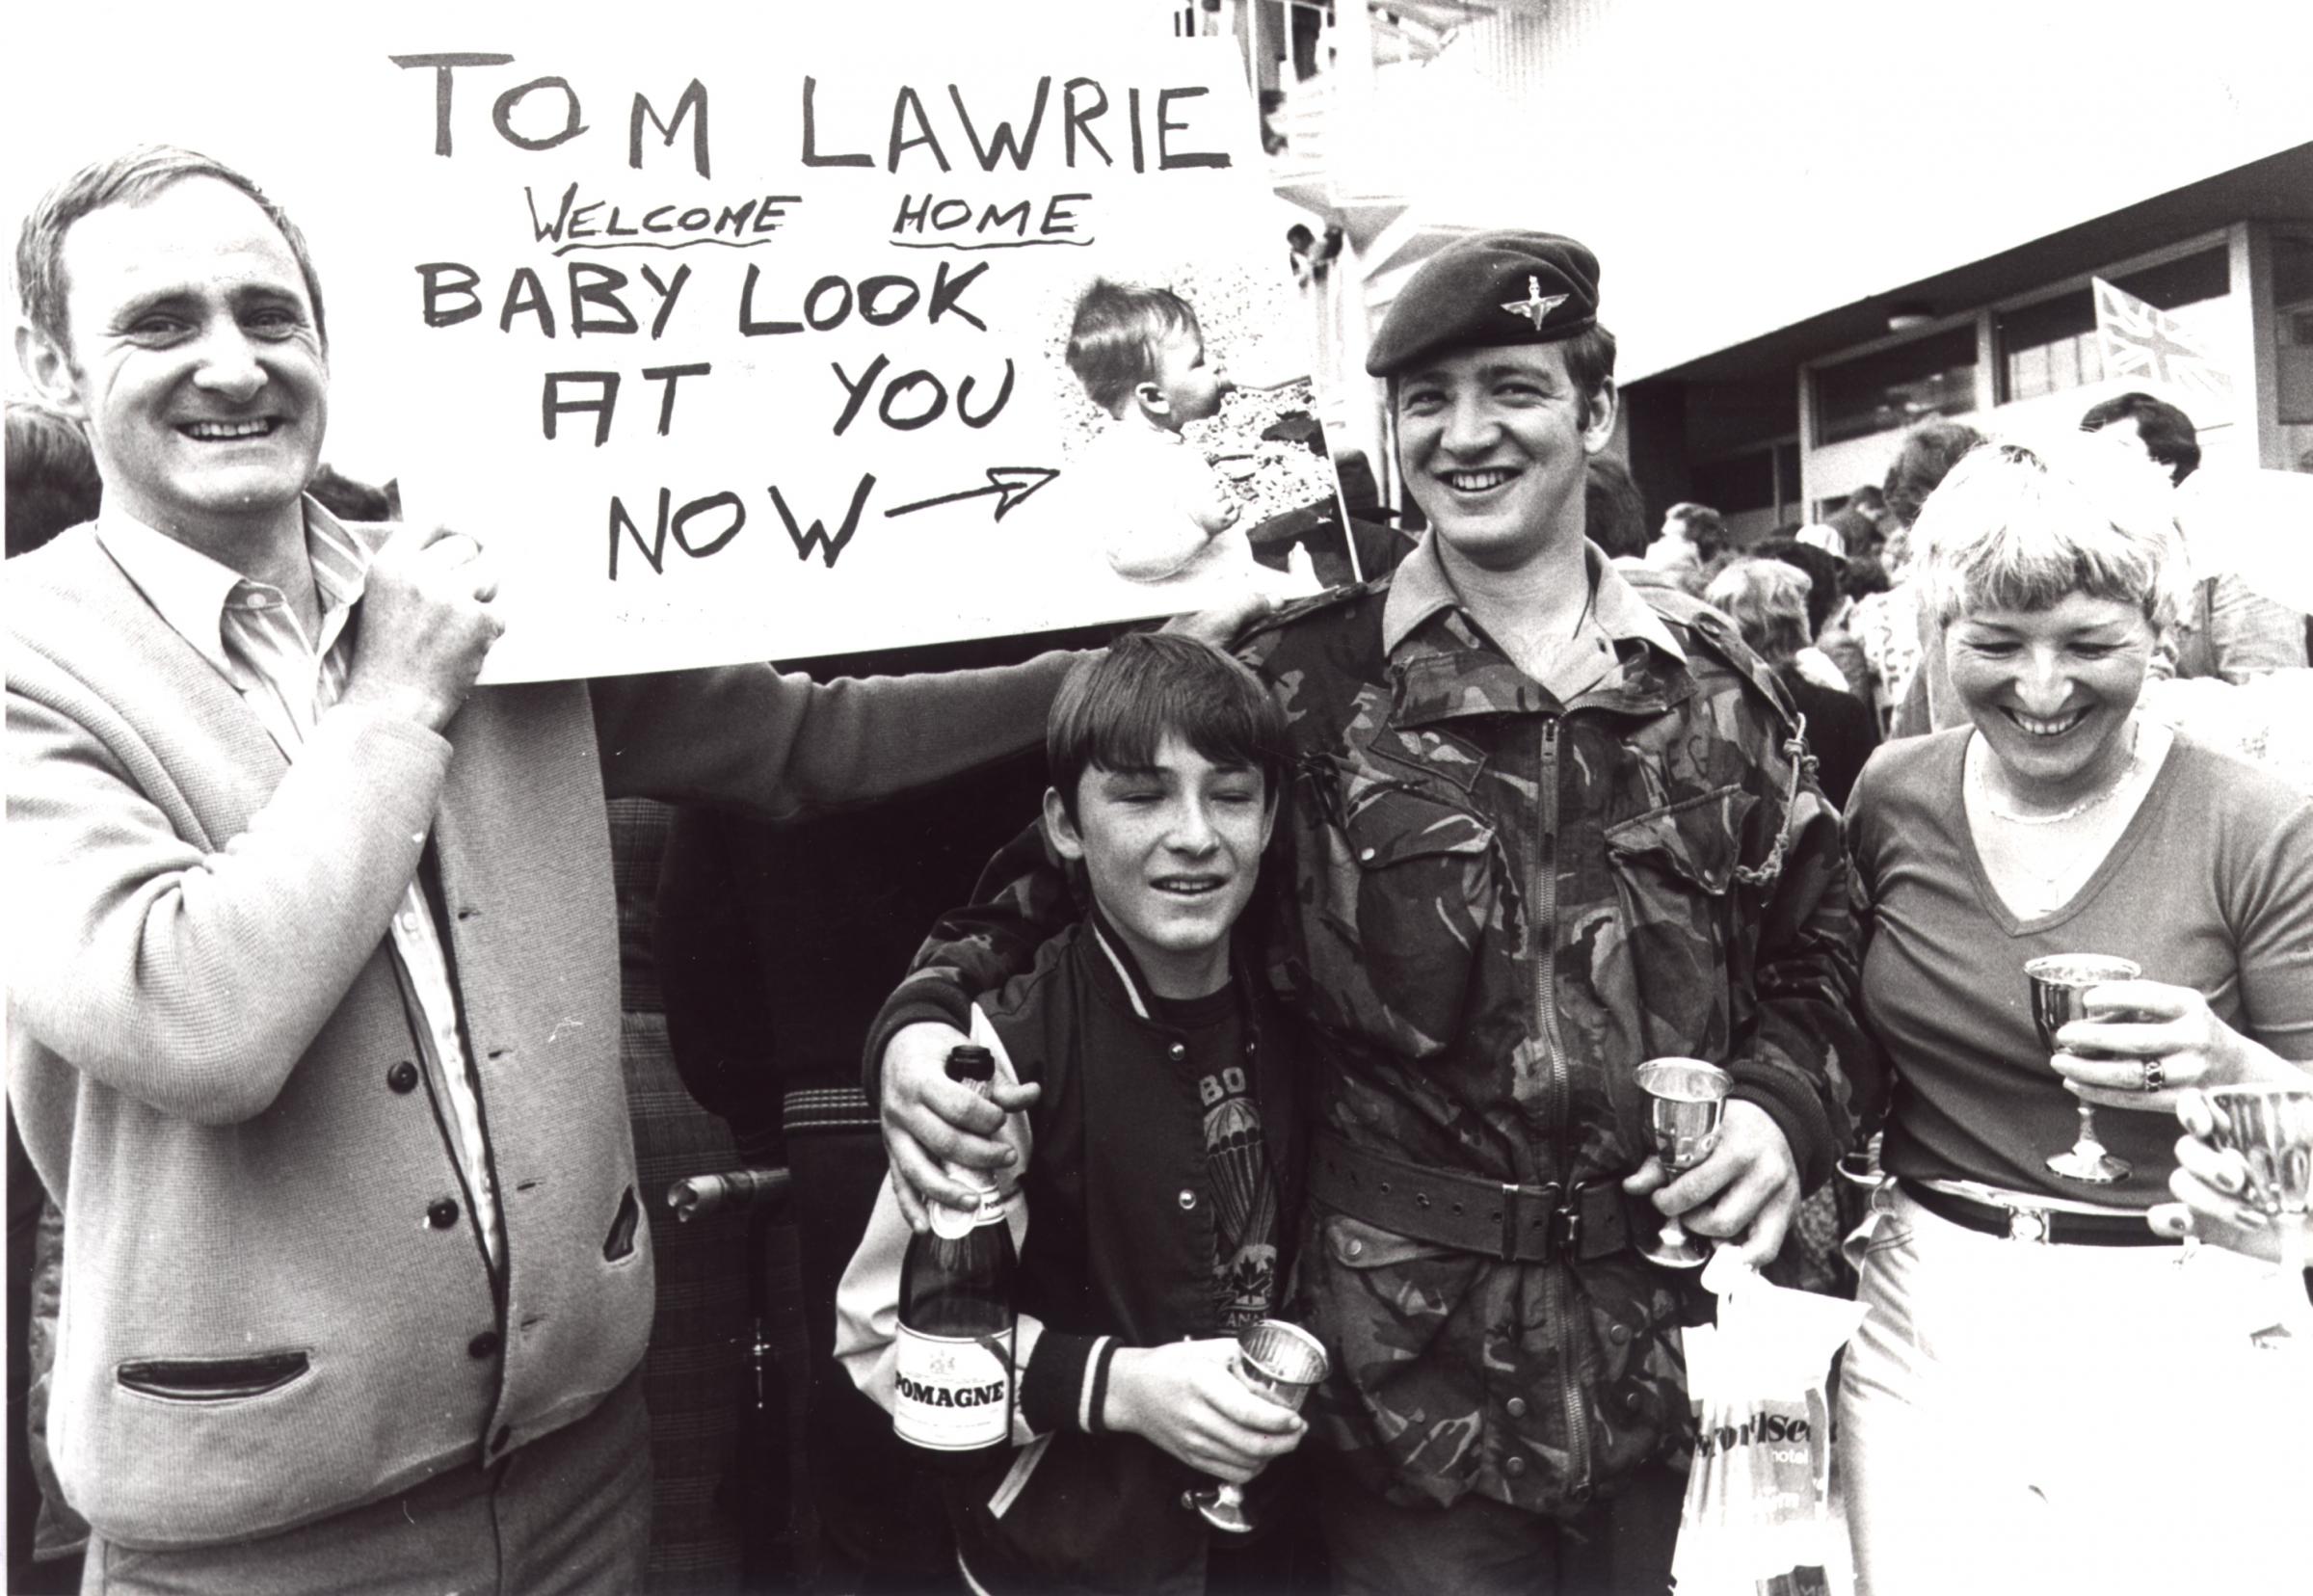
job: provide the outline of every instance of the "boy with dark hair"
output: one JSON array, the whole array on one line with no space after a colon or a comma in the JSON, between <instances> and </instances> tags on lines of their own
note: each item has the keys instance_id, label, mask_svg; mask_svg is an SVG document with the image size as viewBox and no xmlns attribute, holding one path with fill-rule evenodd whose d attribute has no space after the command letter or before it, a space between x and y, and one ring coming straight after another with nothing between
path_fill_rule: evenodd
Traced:
<instances>
[{"instance_id":1,"label":"boy with dark hair","mask_svg":"<svg viewBox=\"0 0 2313 1596\"><path fill-rule=\"evenodd\" d=\"M1251 897L1289 758L1285 713L1248 670L1209 646L1180 636L1133 633L1070 674L1049 719L1045 837L1089 889L1090 914L1043 945L1030 971L973 1006L971 1037L994 1052L1019 1184L1010 1217L1020 1253L1014 1450L945 1482L962 1565L974 1589L1281 1590L1289 1580L1295 1543L1272 1462L1298 1446L1303 1421L1247 1391L1232 1370L1236 1332L1279 1312L1302 1156L1289 1024L1263 984L1233 959L1233 927ZM864 1391L890 1405L900 1268L909 1228L887 1186L838 1295L837 1353ZM1183 1504L1184 1492L1255 1477L1252 1542L1213 1533Z\"/></svg>"},{"instance_id":2,"label":"boy with dark hair","mask_svg":"<svg viewBox=\"0 0 2313 1596\"><path fill-rule=\"evenodd\" d=\"M1101 531L1103 552L1115 572L1137 583L1174 583L1217 576L1274 587L1237 524L1241 506L1182 433L1186 425L1215 416L1234 386L1219 364L1210 361L1195 309L1172 290L1095 279L1077 301L1066 359L1091 401L1110 417L1077 467L1085 514Z\"/></svg>"}]
</instances>

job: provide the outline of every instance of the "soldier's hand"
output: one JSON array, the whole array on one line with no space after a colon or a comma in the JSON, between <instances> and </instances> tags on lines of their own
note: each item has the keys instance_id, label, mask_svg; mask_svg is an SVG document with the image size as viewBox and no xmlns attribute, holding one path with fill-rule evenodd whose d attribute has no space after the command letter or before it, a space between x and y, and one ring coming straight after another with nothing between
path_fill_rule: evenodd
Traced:
<instances>
[{"instance_id":1,"label":"soldier's hand","mask_svg":"<svg viewBox=\"0 0 2313 1596\"><path fill-rule=\"evenodd\" d=\"M473 538L439 526L424 531L406 527L393 534L371 561L360 604L359 629L342 700L411 719L440 731L462 706L504 624L491 607L499 588L495 569Z\"/></svg>"},{"instance_id":2,"label":"soldier's hand","mask_svg":"<svg viewBox=\"0 0 2313 1596\"><path fill-rule=\"evenodd\" d=\"M1728 1103L1717 1145L1702 1163L1665 1184L1666 1174L1659 1158L1650 1157L1645 1165L1623 1184L1626 1190L1636 1195L1653 1194L1654 1207L1665 1215L1677 1214L1686 1228L1698 1235L1735 1240L1739 1260L1761 1267L1777 1256L1801 1197L1799 1178L1788 1142L1773 1119L1752 1102L1738 1100Z\"/></svg>"},{"instance_id":3,"label":"soldier's hand","mask_svg":"<svg viewBox=\"0 0 2313 1596\"><path fill-rule=\"evenodd\" d=\"M1140 1435L1192 1468L1228 1482L1242 1484L1274 1458L1293 1450L1307 1427L1297 1414L1258 1395L1245 1386L1233 1370L1238 1344L1231 1338L1175 1343L1156 1348L1120 1348L1111 1363L1103 1419L1110 1429Z\"/></svg>"},{"instance_id":4,"label":"soldier's hand","mask_svg":"<svg viewBox=\"0 0 2313 1596\"><path fill-rule=\"evenodd\" d=\"M919 1233L928 1229L927 1197L969 1211L978 1206L978 1191L947 1177L940 1167L944 1160L973 1169L1001 1170L1017 1161L1013 1149L997 1137L1007 1114L1033 1105L1042 1091L1036 1084L996 1082L986 1097L946 1077L947 1052L971 1040L950 1024L919 1021L893 1034L883 1056L880 1114L895 1197L911 1228Z\"/></svg>"}]
</instances>

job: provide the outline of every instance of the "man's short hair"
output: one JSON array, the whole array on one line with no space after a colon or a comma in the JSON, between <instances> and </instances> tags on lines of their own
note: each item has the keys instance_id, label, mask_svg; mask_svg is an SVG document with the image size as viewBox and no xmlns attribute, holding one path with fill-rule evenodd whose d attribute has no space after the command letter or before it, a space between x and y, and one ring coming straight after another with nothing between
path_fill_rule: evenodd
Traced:
<instances>
[{"instance_id":1,"label":"man's short hair","mask_svg":"<svg viewBox=\"0 0 2313 1596\"><path fill-rule=\"evenodd\" d=\"M1610 558L1642 556L1653 536L1647 520L1644 502L1628 467L1620 459L1608 454L1589 455L1585 470L1585 537Z\"/></svg>"},{"instance_id":2,"label":"man's short hair","mask_svg":"<svg viewBox=\"0 0 2313 1596\"><path fill-rule=\"evenodd\" d=\"M1691 502L1683 502L1673 505L1666 515L1666 519L1677 523L1681 533L1696 549L1698 558L1705 561L1715 558L1724 549L1729 541L1723 519L1715 508Z\"/></svg>"},{"instance_id":3,"label":"man's short hair","mask_svg":"<svg viewBox=\"0 0 2313 1596\"><path fill-rule=\"evenodd\" d=\"M1115 414L1139 384L1159 379L1163 345L1168 339L1184 334L1202 336L1198 319L1188 301L1171 290L1096 279L1077 300L1065 359L1094 404Z\"/></svg>"},{"instance_id":4,"label":"man's short hair","mask_svg":"<svg viewBox=\"0 0 2313 1596\"><path fill-rule=\"evenodd\" d=\"M2166 492L2106 447L2077 444L2038 451L2012 444L1986 445L1972 452L1954 466L1923 508L1917 529L1925 547L1924 607L1940 625L1986 608L2031 612L2051 608L2074 593L2136 607L2159 629L2174 621L2190 578Z\"/></svg>"},{"instance_id":5,"label":"man's short hair","mask_svg":"<svg viewBox=\"0 0 2313 1596\"><path fill-rule=\"evenodd\" d=\"M1103 652L1077 662L1063 681L1049 714L1047 743L1049 777L1072 821L1077 818L1077 789L1086 769L1131 770L1153 767L1165 736L1176 735L1215 765L1259 769L1270 802L1281 794L1291 758L1285 711L1255 675L1229 655L1198 639L1176 633L1143 632L1122 635Z\"/></svg>"},{"instance_id":6,"label":"man's short hair","mask_svg":"<svg viewBox=\"0 0 2313 1596\"><path fill-rule=\"evenodd\" d=\"M2131 391L2094 405L2081 417L2081 431L2092 433L2124 419L2135 419L2138 436L2152 460L2169 469L2172 485L2181 485L2197 467L2202 458L2193 422L2185 412L2143 391Z\"/></svg>"},{"instance_id":7,"label":"man's short hair","mask_svg":"<svg viewBox=\"0 0 2313 1596\"><path fill-rule=\"evenodd\" d=\"M1959 460L1984 440L1981 433L1963 423L1937 418L1917 425L1904 436L1884 481L1883 490L1886 502L1901 525L1908 527L1917 519L1924 502Z\"/></svg>"},{"instance_id":8,"label":"man's short hair","mask_svg":"<svg viewBox=\"0 0 2313 1596\"><path fill-rule=\"evenodd\" d=\"M100 507L102 484L87 436L76 420L42 404L11 399L6 405L5 547L9 557L33 550L67 527L94 519Z\"/></svg>"},{"instance_id":9,"label":"man's short hair","mask_svg":"<svg viewBox=\"0 0 2313 1596\"><path fill-rule=\"evenodd\" d=\"M1747 645L1771 666L1782 666L1812 642L1809 627L1810 576L1805 571L1777 559L1747 557L1737 559L1713 578L1702 597L1735 622Z\"/></svg>"},{"instance_id":10,"label":"man's short hair","mask_svg":"<svg viewBox=\"0 0 2313 1596\"><path fill-rule=\"evenodd\" d=\"M1867 513L1877 512L1885 508L1886 502L1882 490L1877 486L1867 484L1857 488L1849 497L1847 507Z\"/></svg>"},{"instance_id":11,"label":"man's short hair","mask_svg":"<svg viewBox=\"0 0 2313 1596\"><path fill-rule=\"evenodd\" d=\"M326 349L327 337L320 282L303 234L285 213L248 177L214 158L176 146L146 145L89 166L59 182L26 216L18 238L15 267L20 306L26 322L60 349L69 350L63 248L66 232L78 220L116 203L141 204L177 182L203 176L223 181L253 200L283 236L300 269L312 309L316 332Z\"/></svg>"}]
</instances>

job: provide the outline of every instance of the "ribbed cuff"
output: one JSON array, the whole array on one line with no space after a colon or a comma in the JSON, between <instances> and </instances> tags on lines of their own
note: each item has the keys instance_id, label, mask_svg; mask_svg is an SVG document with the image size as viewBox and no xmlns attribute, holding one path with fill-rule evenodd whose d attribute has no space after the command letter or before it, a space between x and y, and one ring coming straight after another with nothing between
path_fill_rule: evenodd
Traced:
<instances>
[{"instance_id":1,"label":"ribbed cuff","mask_svg":"<svg viewBox=\"0 0 2313 1596\"><path fill-rule=\"evenodd\" d=\"M1103 1433L1102 1414L1109 1370L1116 1343L1114 1337L1070 1335L1048 1330L1039 1338L1020 1382L1020 1416L1032 1433L1045 1434L1059 1430Z\"/></svg>"}]
</instances>

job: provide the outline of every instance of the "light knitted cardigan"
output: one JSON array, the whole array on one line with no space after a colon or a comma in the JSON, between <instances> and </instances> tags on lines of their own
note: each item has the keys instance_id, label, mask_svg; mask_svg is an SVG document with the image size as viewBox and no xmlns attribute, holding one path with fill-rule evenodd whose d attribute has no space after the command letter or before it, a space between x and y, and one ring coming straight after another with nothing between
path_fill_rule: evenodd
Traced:
<instances>
[{"instance_id":1,"label":"light knitted cardigan","mask_svg":"<svg viewBox=\"0 0 2313 1596\"><path fill-rule=\"evenodd\" d=\"M10 1091L28 1152L66 1213L65 1274L49 1438L66 1495L109 1541L134 1548L231 1541L279 1530L397 1492L448 1466L495 1457L589 1412L639 1361L651 1314L651 1270L620 1076L617 950L603 792L721 802L772 817L888 794L1033 744L1067 658L1052 654L1012 670L818 685L761 667L479 689L445 734L342 705L325 715L292 767L226 680L159 618L84 526L8 565ZM418 1057L383 931L430 835L439 857L439 904L486 1114L507 1241L502 1316L439 1115L399 1067Z\"/></svg>"}]
</instances>

